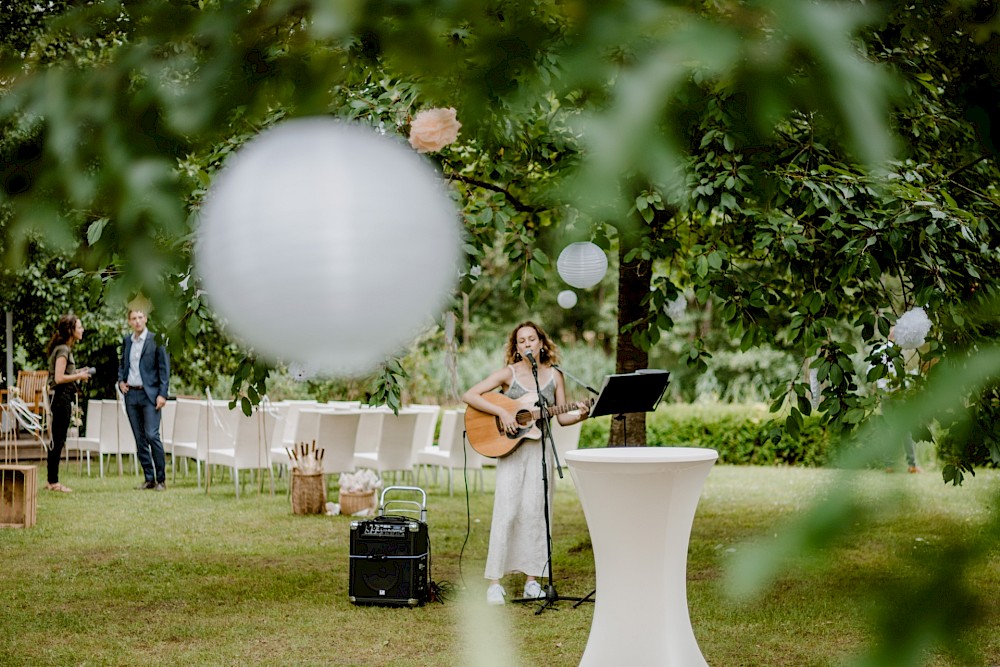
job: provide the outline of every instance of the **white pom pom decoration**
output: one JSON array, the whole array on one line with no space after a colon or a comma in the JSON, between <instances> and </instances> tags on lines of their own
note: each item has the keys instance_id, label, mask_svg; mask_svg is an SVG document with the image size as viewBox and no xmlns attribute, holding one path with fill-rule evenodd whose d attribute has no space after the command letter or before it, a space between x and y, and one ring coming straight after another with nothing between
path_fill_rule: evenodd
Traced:
<instances>
[{"instance_id":1,"label":"white pom pom decoration","mask_svg":"<svg viewBox=\"0 0 1000 667\"><path fill-rule=\"evenodd\" d=\"M599 283L606 273L608 266L608 260L606 254L595 244L588 242L575 242L563 249L557 260L557 270L561 278L568 284L579 289L587 289Z\"/></svg>"},{"instance_id":2,"label":"white pom pom decoration","mask_svg":"<svg viewBox=\"0 0 1000 667\"><path fill-rule=\"evenodd\" d=\"M925 343L925 339L931 328L931 323L923 308L915 307L898 318L894 327L894 341L901 349L916 349Z\"/></svg>"},{"instance_id":3,"label":"white pom pom decoration","mask_svg":"<svg viewBox=\"0 0 1000 667\"><path fill-rule=\"evenodd\" d=\"M577 294L571 290L563 290L557 296L557 301L558 305L565 309L573 308L577 303L578 299Z\"/></svg>"},{"instance_id":4,"label":"white pom pom decoration","mask_svg":"<svg viewBox=\"0 0 1000 667\"><path fill-rule=\"evenodd\" d=\"M668 303L665 309L668 316L675 323L681 319L686 312L687 306L687 300L684 294L680 293L676 299Z\"/></svg>"},{"instance_id":5,"label":"white pom pom decoration","mask_svg":"<svg viewBox=\"0 0 1000 667\"><path fill-rule=\"evenodd\" d=\"M225 321L229 331L269 359L301 364L307 370L347 376L367 372L429 325L442 308L456 280L460 243L457 210L432 166L403 143L367 128L323 117L286 121L267 130L240 149L213 182L201 214L195 261L211 306Z\"/></svg>"}]
</instances>

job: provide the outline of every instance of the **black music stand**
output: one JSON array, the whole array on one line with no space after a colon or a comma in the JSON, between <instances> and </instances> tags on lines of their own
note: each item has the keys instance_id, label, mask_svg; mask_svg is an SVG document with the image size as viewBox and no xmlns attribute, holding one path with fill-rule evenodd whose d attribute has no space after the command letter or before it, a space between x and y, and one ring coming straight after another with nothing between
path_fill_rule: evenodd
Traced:
<instances>
[{"instance_id":1,"label":"black music stand","mask_svg":"<svg viewBox=\"0 0 1000 667\"><path fill-rule=\"evenodd\" d=\"M624 414L655 411L669 383L670 372L656 369L642 369L631 373L609 375L605 377L600 393L590 412L590 417L613 415L615 419L624 420ZM627 431L625 441L627 445Z\"/></svg>"}]
</instances>

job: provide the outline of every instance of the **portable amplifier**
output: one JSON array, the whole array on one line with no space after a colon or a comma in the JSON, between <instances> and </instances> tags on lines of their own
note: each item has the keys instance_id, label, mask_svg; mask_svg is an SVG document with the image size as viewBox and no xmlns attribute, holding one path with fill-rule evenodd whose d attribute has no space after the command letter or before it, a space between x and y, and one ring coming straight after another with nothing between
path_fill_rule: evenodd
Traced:
<instances>
[{"instance_id":1,"label":"portable amplifier","mask_svg":"<svg viewBox=\"0 0 1000 667\"><path fill-rule=\"evenodd\" d=\"M408 517L383 516L369 520L352 522L350 540L350 573L349 600L356 604L368 604L417 606L427 601L429 569L428 530L426 524Z\"/></svg>"},{"instance_id":2,"label":"portable amplifier","mask_svg":"<svg viewBox=\"0 0 1000 667\"><path fill-rule=\"evenodd\" d=\"M417 487L389 487L383 491L380 507L381 515L368 520L352 521L350 537L349 600L355 604L402 606L420 606L428 600L430 575L430 548L427 523L422 519L426 517L426 494ZM410 501L394 501L400 504L416 505L419 519L401 515L385 514L387 492L416 491L424 496L423 504Z\"/></svg>"}]
</instances>

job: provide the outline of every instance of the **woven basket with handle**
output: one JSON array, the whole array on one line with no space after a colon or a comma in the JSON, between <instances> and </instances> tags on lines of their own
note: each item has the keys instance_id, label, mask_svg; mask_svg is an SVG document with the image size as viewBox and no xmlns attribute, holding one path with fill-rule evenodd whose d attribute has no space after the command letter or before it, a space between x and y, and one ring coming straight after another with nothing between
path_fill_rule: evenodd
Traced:
<instances>
[{"instance_id":1,"label":"woven basket with handle","mask_svg":"<svg viewBox=\"0 0 1000 667\"><path fill-rule=\"evenodd\" d=\"M376 501L376 491L364 493L349 493L341 491L339 495L340 509L340 513L344 515L351 515L365 509L375 509Z\"/></svg>"}]
</instances>

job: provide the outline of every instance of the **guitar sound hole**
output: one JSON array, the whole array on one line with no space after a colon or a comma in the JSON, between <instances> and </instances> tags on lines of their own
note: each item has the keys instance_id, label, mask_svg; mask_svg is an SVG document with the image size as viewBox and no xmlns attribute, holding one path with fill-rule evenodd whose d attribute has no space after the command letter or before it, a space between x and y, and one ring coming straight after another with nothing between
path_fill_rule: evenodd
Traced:
<instances>
[{"instance_id":1,"label":"guitar sound hole","mask_svg":"<svg viewBox=\"0 0 1000 667\"><path fill-rule=\"evenodd\" d=\"M513 440L521 437L523 433L527 430L529 425L523 424L522 415L518 414L516 418L519 427L517 431L513 433L507 432L504 428L499 417L494 417L497 431L509 439Z\"/></svg>"}]
</instances>

